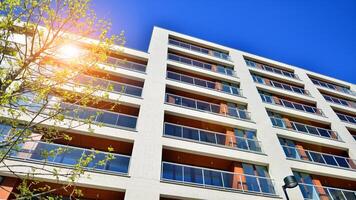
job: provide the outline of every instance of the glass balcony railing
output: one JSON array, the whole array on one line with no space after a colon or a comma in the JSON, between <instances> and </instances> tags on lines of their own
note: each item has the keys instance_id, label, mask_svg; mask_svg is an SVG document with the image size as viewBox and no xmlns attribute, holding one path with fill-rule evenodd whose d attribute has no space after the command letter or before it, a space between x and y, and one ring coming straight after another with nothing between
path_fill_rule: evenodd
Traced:
<instances>
[{"instance_id":1,"label":"glass balcony railing","mask_svg":"<svg viewBox=\"0 0 356 200\"><path fill-rule=\"evenodd\" d=\"M316 163L324 165L336 167L345 169L345 168L353 170L356 170L356 160L345 157L338 156L330 154L313 151L298 148L282 145L283 149L285 153L288 158Z\"/></svg>"},{"instance_id":2,"label":"glass balcony railing","mask_svg":"<svg viewBox=\"0 0 356 200\"><path fill-rule=\"evenodd\" d=\"M326 100L333 103L349 107L354 108L356 108L356 103L354 102L341 99L326 95L323 94L323 96L325 99Z\"/></svg>"},{"instance_id":3,"label":"glass balcony railing","mask_svg":"<svg viewBox=\"0 0 356 200\"><path fill-rule=\"evenodd\" d=\"M224 134L216 132L208 131L201 129L194 128L175 124L165 122L164 135L170 137L179 138L187 140L196 141L200 143L206 143L221 146L229 147L248 151L257 152L262 152L261 145L259 141L247 138L235 136L231 136Z\"/></svg>"},{"instance_id":4,"label":"glass balcony railing","mask_svg":"<svg viewBox=\"0 0 356 200\"><path fill-rule=\"evenodd\" d=\"M184 57L169 53L168 55L168 59L174 61L185 64L200 68L211 71L215 72L229 76L236 77L236 72L232 69L225 67L217 65L215 65L203 62L196 60L191 59L186 57Z\"/></svg>"},{"instance_id":5,"label":"glass balcony railing","mask_svg":"<svg viewBox=\"0 0 356 200\"><path fill-rule=\"evenodd\" d=\"M80 106L74 104L66 103L61 103L60 107L64 110L63 114L67 117L68 117L81 120L86 120L90 119L92 123L100 124L104 124L108 126L117 127L119 127L131 129L136 129L137 117L120 113L117 113L104 110L86 107Z\"/></svg>"},{"instance_id":6,"label":"glass balcony railing","mask_svg":"<svg viewBox=\"0 0 356 200\"><path fill-rule=\"evenodd\" d=\"M264 195L276 195L274 187L274 181L268 177L264 177L245 174L241 174L218 170L210 169L179 164L166 162L162 162L162 169L161 180L165 181L174 182L192 185L195 185L229 191L234 190L240 191L248 193L256 193Z\"/></svg>"},{"instance_id":7,"label":"glass balcony railing","mask_svg":"<svg viewBox=\"0 0 356 200\"><path fill-rule=\"evenodd\" d=\"M99 89L105 89L109 88L113 88L109 91L112 92L129 95L134 96L141 97L142 93L142 88L140 87L126 84L108 80L100 78L88 76L86 75L80 75L76 77L75 76L74 80L81 84L87 84L92 85L96 87L99 87Z\"/></svg>"},{"instance_id":8,"label":"glass balcony railing","mask_svg":"<svg viewBox=\"0 0 356 200\"><path fill-rule=\"evenodd\" d=\"M317 85L327 88L337 91L347 94L349 94L355 96L356 96L356 92L350 90L350 89L343 87L328 83L314 79L311 78L312 82L316 85Z\"/></svg>"},{"instance_id":9,"label":"glass balcony railing","mask_svg":"<svg viewBox=\"0 0 356 200\"><path fill-rule=\"evenodd\" d=\"M277 101L271 96L263 94L260 94L261 97L263 102L264 102L289 108L300 111L304 111L303 112L316 114L321 116L325 116L321 109L319 109L315 107L310 106L298 103L297 103L282 99L278 99Z\"/></svg>"},{"instance_id":10,"label":"glass balcony railing","mask_svg":"<svg viewBox=\"0 0 356 200\"><path fill-rule=\"evenodd\" d=\"M140 72L144 72L146 71L146 67L145 65L133 62L120 59L109 56L108 57L106 63L107 61L107 63L116 67L124 68L127 69Z\"/></svg>"},{"instance_id":11,"label":"glass balcony railing","mask_svg":"<svg viewBox=\"0 0 356 200\"><path fill-rule=\"evenodd\" d=\"M317 127L300 123L291 121L289 121L279 118L274 117L270 117L270 118L272 122L273 126L285 129L288 129L296 131L302 133L317 136L334 140L342 141L336 131L331 130Z\"/></svg>"},{"instance_id":12,"label":"glass balcony railing","mask_svg":"<svg viewBox=\"0 0 356 200\"><path fill-rule=\"evenodd\" d=\"M38 141L39 142L31 142L25 143L22 148L18 151L13 150L9 156L13 157L26 160L40 161L68 166L72 166L78 164L78 160L80 160L80 158L84 158L94 153L95 156L93 160L87 165L86 169L92 170L112 172L122 174L128 174L130 160L130 156L123 155L117 154L113 154L113 159L109 160L102 164L100 164L100 161L104 161L108 154L107 152L103 152L75 147L57 144L46 143ZM28 147L31 146L31 148Z\"/></svg>"},{"instance_id":13,"label":"glass balcony railing","mask_svg":"<svg viewBox=\"0 0 356 200\"><path fill-rule=\"evenodd\" d=\"M167 71L167 78L173 80L186 83L197 86L222 92L236 96L242 96L242 92L239 88L232 86L226 84L213 82L202 79L197 78L190 76L185 75L173 72Z\"/></svg>"},{"instance_id":14,"label":"glass balcony railing","mask_svg":"<svg viewBox=\"0 0 356 200\"><path fill-rule=\"evenodd\" d=\"M265 71L271 72L277 74L292 78L299 80L300 80L298 76L294 73L279 69L266 65L257 63L253 61L247 60L245 60L246 64L251 67L261 69Z\"/></svg>"},{"instance_id":15,"label":"glass balcony railing","mask_svg":"<svg viewBox=\"0 0 356 200\"><path fill-rule=\"evenodd\" d=\"M351 116L339 113L336 113L340 119L341 120L345 122L352 123L352 124L356 124L356 117Z\"/></svg>"},{"instance_id":16,"label":"glass balcony railing","mask_svg":"<svg viewBox=\"0 0 356 200\"><path fill-rule=\"evenodd\" d=\"M254 82L256 82L262 84L271 86L277 88L296 93L302 94L307 96L311 96L310 92L309 91L302 88L289 85L275 81L263 78L258 76L252 75Z\"/></svg>"},{"instance_id":17,"label":"glass balcony railing","mask_svg":"<svg viewBox=\"0 0 356 200\"><path fill-rule=\"evenodd\" d=\"M187 43L172 39L169 39L169 44L172 45L180 47L197 52L209 55L225 60L231 61L231 59L229 55L228 54L217 51L212 50L205 48L200 47L195 45L192 45Z\"/></svg>"},{"instance_id":18,"label":"glass balcony railing","mask_svg":"<svg viewBox=\"0 0 356 200\"><path fill-rule=\"evenodd\" d=\"M250 113L245 110L241 110L237 108L233 107L222 108L221 105L211 103L181 96L170 94L166 94L166 103L172 104L180 106L210 113L222 115L227 117L238 118L238 119L251 120Z\"/></svg>"},{"instance_id":19,"label":"glass balcony railing","mask_svg":"<svg viewBox=\"0 0 356 200\"><path fill-rule=\"evenodd\" d=\"M302 193L305 200L355 200L356 198L356 191L348 190L337 188L318 186L310 184L303 183L299 183L299 189L300 187Z\"/></svg>"}]
</instances>

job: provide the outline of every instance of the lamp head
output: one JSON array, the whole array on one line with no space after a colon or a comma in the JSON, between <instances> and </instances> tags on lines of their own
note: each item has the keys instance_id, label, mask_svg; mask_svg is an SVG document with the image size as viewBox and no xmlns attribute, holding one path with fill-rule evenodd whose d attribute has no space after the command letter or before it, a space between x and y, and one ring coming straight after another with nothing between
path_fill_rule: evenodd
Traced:
<instances>
[{"instance_id":1,"label":"lamp head","mask_svg":"<svg viewBox=\"0 0 356 200\"><path fill-rule=\"evenodd\" d=\"M293 188L297 186L298 184L297 180L296 179L293 175L289 176L288 176L284 178L284 183L286 184L282 187L289 188Z\"/></svg>"}]
</instances>

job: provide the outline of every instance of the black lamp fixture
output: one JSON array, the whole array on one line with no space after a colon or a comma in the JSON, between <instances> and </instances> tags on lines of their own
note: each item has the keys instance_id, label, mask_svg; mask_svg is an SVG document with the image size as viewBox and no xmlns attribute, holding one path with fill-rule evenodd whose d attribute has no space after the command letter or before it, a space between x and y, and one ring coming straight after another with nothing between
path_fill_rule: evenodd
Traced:
<instances>
[{"instance_id":1,"label":"black lamp fixture","mask_svg":"<svg viewBox=\"0 0 356 200\"><path fill-rule=\"evenodd\" d=\"M287 199L288 200L289 200L289 197L286 190L288 188L293 188L299 185L298 184L298 183L296 179L293 175L291 175L284 178L284 183L285 183L282 187L284 192Z\"/></svg>"}]
</instances>

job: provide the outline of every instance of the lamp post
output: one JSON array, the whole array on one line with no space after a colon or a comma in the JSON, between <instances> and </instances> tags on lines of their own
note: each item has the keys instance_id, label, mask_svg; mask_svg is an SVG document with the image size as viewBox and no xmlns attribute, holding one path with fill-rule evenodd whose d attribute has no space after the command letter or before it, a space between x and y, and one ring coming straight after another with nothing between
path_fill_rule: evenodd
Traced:
<instances>
[{"instance_id":1,"label":"lamp post","mask_svg":"<svg viewBox=\"0 0 356 200\"><path fill-rule=\"evenodd\" d=\"M289 197L286 190L288 188L293 188L299 185L298 184L298 183L296 179L293 175L291 175L284 178L284 183L285 183L282 187L284 192L287 199L288 200L289 200Z\"/></svg>"}]
</instances>

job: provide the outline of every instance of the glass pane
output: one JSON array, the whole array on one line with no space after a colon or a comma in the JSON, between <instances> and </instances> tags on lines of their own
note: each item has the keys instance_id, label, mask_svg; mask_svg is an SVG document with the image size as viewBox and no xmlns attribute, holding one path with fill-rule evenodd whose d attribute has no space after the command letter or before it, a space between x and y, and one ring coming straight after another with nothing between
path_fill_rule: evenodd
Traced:
<instances>
[{"instance_id":1,"label":"glass pane","mask_svg":"<svg viewBox=\"0 0 356 200\"><path fill-rule=\"evenodd\" d=\"M349 166L346 160L346 159L339 157L335 157L336 160L339 166L342 167L349 168Z\"/></svg>"},{"instance_id":2,"label":"glass pane","mask_svg":"<svg viewBox=\"0 0 356 200\"><path fill-rule=\"evenodd\" d=\"M78 118L81 119L95 120L95 118L98 114L96 110L92 109L88 109L79 107L77 111Z\"/></svg>"},{"instance_id":3,"label":"glass pane","mask_svg":"<svg viewBox=\"0 0 356 200\"><path fill-rule=\"evenodd\" d=\"M283 85L283 88L287 90L292 91L292 90L291 86L287 85Z\"/></svg>"},{"instance_id":4,"label":"glass pane","mask_svg":"<svg viewBox=\"0 0 356 200\"><path fill-rule=\"evenodd\" d=\"M294 104L294 105L296 109L304 111L304 107L300 104Z\"/></svg>"},{"instance_id":5,"label":"glass pane","mask_svg":"<svg viewBox=\"0 0 356 200\"><path fill-rule=\"evenodd\" d=\"M209 170L204 170L204 177L205 183L206 185L217 186L222 187L223 185L222 178L222 174L220 172Z\"/></svg>"},{"instance_id":6,"label":"glass pane","mask_svg":"<svg viewBox=\"0 0 356 200\"><path fill-rule=\"evenodd\" d=\"M244 110L238 110L239 115L241 119L249 119L248 113Z\"/></svg>"},{"instance_id":7,"label":"glass pane","mask_svg":"<svg viewBox=\"0 0 356 200\"><path fill-rule=\"evenodd\" d=\"M165 130L164 128L165 134L165 135L169 135L178 137L182 137L182 127L177 126L175 125L169 124L165 124Z\"/></svg>"},{"instance_id":8,"label":"glass pane","mask_svg":"<svg viewBox=\"0 0 356 200\"><path fill-rule=\"evenodd\" d=\"M200 110L202 110L210 112L211 111L210 108L210 104L203 102L197 101L197 108Z\"/></svg>"},{"instance_id":9,"label":"glass pane","mask_svg":"<svg viewBox=\"0 0 356 200\"><path fill-rule=\"evenodd\" d=\"M306 132L308 132L305 126L305 125L297 123L295 123L295 128L296 126L297 131Z\"/></svg>"},{"instance_id":10,"label":"glass pane","mask_svg":"<svg viewBox=\"0 0 356 200\"><path fill-rule=\"evenodd\" d=\"M313 161L316 162L325 164L325 162L324 162L322 157L321 154L314 152L309 152L310 156L311 156Z\"/></svg>"},{"instance_id":11,"label":"glass pane","mask_svg":"<svg viewBox=\"0 0 356 200\"><path fill-rule=\"evenodd\" d=\"M292 158L299 159L299 155L296 149L295 148L291 148L289 147L283 146L283 149L285 153L288 158Z\"/></svg>"},{"instance_id":12,"label":"glass pane","mask_svg":"<svg viewBox=\"0 0 356 200\"><path fill-rule=\"evenodd\" d=\"M105 154L103 153L96 153L94 152L95 157L93 159L87 166L89 168L101 169L105 169L105 165L99 165L99 162L105 160ZM91 155L93 152L94 151L86 150L84 154L85 154L86 157Z\"/></svg>"},{"instance_id":13,"label":"glass pane","mask_svg":"<svg viewBox=\"0 0 356 200\"><path fill-rule=\"evenodd\" d=\"M128 94L136 96L141 96L142 92L142 88L134 87L127 86L126 89L125 93L126 92Z\"/></svg>"},{"instance_id":14,"label":"glass pane","mask_svg":"<svg viewBox=\"0 0 356 200\"><path fill-rule=\"evenodd\" d=\"M232 90L232 94L239 95L240 95L239 90L237 88L233 87L230 89Z\"/></svg>"},{"instance_id":15,"label":"glass pane","mask_svg":"<svg viewBox=\"0 0 356 200\"><path fill-rule=\"evenodd\" d=\"M105 124L116 125L117 119L118 119L118 115L113 113L105 112L101 113L97 116L96 122L100 122Z\"/></svg>"},{"instance_id":16,"label":"glass pane","mask_svg":"<svg viewBox=\"0 0 356 200\"><path fill-rule=\"evenodd\" d=\"M315 127L307 126L307 128L310 134L319 135L317 129Z\"/></svg>"},{"instance_id":17,"label":"glass pane","mask_svg":"<svg viewBox=\"0 0 356 200\"><path fill-rule=\"evenodd\" d=\"M203 173L201 169L188 167L184 167L184 182L190 182L192 183L203 184Z\"/></svg>"},{"instance_id":18,"label":"glass pane","mask_svg":"<svg viewBox=\"0 0 356 200\"><path fill-rule=\"evenodd\" d=\"M199 79L195 79L195 84L199 86L206 87L207 87L206 81Z\"/></svg>"},{"instance_id":19,"label":"glass pane","mask_svg":"<svg viewBox=\"0 0 356 200\"><path fill-rule=\"evenodd\" d=\"M323 156L325 161L328 165L332 165L337 166L337 164L333 157L334 156L326 155L324 154Z\"/></svg>"},{"instance_id":20,"label":"glass pane","mask_svg":"<svg viewBox=\"0 0 356 200\"><path fill-rule=\"evenodd\" d=\"M248 149L248 145L246 139L238 137L236 139L236 144L238 148L244 149Z\"/></svg>"},{"instance_id":21,"label":"glass pane","mask_svg":"<svg viewBox=\"0 0 356 200\"><path fill-rule=\"evenodd\" d=\"M116 155L115 159L108 161L106 165L106 169L112 171L124 173L128 173L128 170L130 159L129 157L117 156Z\"/></svg>"},{"instance_id":22,"label":"glass pane","mask_svg":"<svg viewBox=\"0 0 356 200\"><path fill-rule=\"evenodd\" d=\"M199 140L199 131L195 129L185 128L184 126L183 131L183 138L191 139L195 140Z\"/></svg>"},{"instance_id":23,"label":"glass pane","mask_svg":"<svg viewBox=\"0 0 356 200\"><path fill-rule=\"evenodd\" d=\"M182 181L183 179L182 173L183 171L182 166L170 164L168 163L163 163L162 176L163 179L167 179L171 180Z\"/></svg>"},{"instance_id":24,"label":"glass pane","mask_svg":"<svg viewBox=\"0 0 356 200\"><path fill-rule=\"evenodd\" d=\"M214 113L220 113L220 107L221 106L212 104L211 107L211 111Z\"/></svg>"},{"instance_id":25,"label":"glass pane","mask_svg":"<svg viewBox=\"0 0 356 200\"><path fill-rule=\"evenodd\" d=\"M317 110L313 108L308 106L304 106L305 110L306 111L311 113L315 113L316 111Z\"/></svg>"},{"instance_id":26,"label":"glass pane","mask_svg":"<svg viewBox=\"0 0 356 200\"><path fill-rule=\"evenodd\" d=\"M207 87L211 89L215 89L216 85L215 87L215 83L211 82L207 82Z\"/></svg>"},{"instance_id":27,"label":"glass pane","mask_svg":"<svg viewBox=\"0 0 356 200\"><path fill-rule=\"evenodd\" d=\"M116 125L126 127L135 129L136 128L137 118L129 116L124 115L120 115Z\"/></svg>"},{"instance_id":28,"label":"glass pane","mask_svg":"<svg viewBox=\"0 0 356 200\"><path fill-rule=\"evenodd\" d=\"M55 155L54 155L57 151L55 150L59 148L58 146L44 143L38 143L36 147L32 153L30 158L32 159L39 160L44 160L53 161ZM49 154L52 149L54 154Z\"/></svg>"},{"instance_id":29,"label":"glass pane","mask_svg":"<svg viewBox=\"0 0 356 200\"><path fill-rule=\"evenodd\" d=\"M196 102L195 101L190 99L182 98L182 106L190 107L195 109L196 107Z\"/></svg>"},{"instance_id":30,"label":"glass pane","mask_svg":"<svg viewBox=\"0 0 356 200\"><path fill-rule=\"evenodd\" d=\"M66 149L63 153L59 154L55 157L54 162L66 164L72 165L76 164L81 157L82 157L83 151L84 150L78 149L66 148Z\"/></svg>"},{"instance_id":31,"label":"glass pane","mask_svg":"<svg viewBox=\"0 0 356 200\"><path fill-rule=\"evenodd\" d=\"M167 77L171 79L178 80L180 80L180 75L175 73L169 72L167 72Z\"/></svg>"},{"instance_id":32,"label":"glass pane","mask_svg":"<svg viewBox=\"0 0 356 200\"><path fill-rule=\"evenodd\" d=\"M348 200L346 199L345 199L341 191L341 190L329 188L328 190L330 195L331 195L333 199L338 200Z\"/></svg>"},{"instance_id":33,"label":"glass pane","mask_svg":"<svg viewBox=\"0 0 356 200\"><path fill-rule=\"evenodd\" d=\"M348 200L356 200L356 192L343 191L344 194L347 199Z\"/></svg>"},{"instance_id":34,"label":"glass pane","mask_svg":"<svg viewBox=\"0 0 356 200\"><path fill-rule=\"evenodd\" d=\"M217 143L216 139L215 134L210 133L202 131L200 133L200 139L201 141L215 144Z\"/></svg>"},{"instance_id":35,"label":"glass pane","mask_svg":"<svg viewBox=\"0 0 356 200\"><path fill-rule=\"evenodd\" d=\"M192 84L194 84L193 78L186 76L181 76L181 81Z\"/></svg>"},{"instance_id":36,"label":"glass pane","mask_svg":"<svg viewBox=\"0 0 356 200\"><path fill-rule=\"evenodd\" d=\"M231 93L231 91L230 86L223 84L222 86L222 90L227 93Z\"/></svg>"},{"instance_id":37,"label":"glass pane","mask_svg":"<svg viewBox=\"0 0 356 200\"><path fill-rule=\"evenodd\" d=\"M322 129L318 128L318 131L321 136L326 137L330 137L330 136L329 132L325 129Z\"/></svg>"},{"instance_id":38,"label":"glass pane","mask_svg":"<svg viewBox=\"0 0 356 200\"><path fill-rule=\"evenodd\" d=\"M274 86L280 88L284 88L281 86L283 85L277 82L273 82L273 84Z\"/></svg>"},{"instance_id":39,"label":"glass pane","mask_svg":"<svg viewBox=\"0 0 356 200\"><path fill-rule=\"evenodd\" d=\"M293 108L294 110L294 107L292 103L288 101L282 100L281 100L286 107Z\"/></svg>"}]
</instances>

